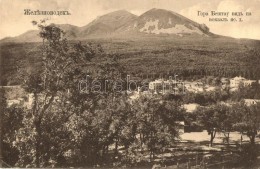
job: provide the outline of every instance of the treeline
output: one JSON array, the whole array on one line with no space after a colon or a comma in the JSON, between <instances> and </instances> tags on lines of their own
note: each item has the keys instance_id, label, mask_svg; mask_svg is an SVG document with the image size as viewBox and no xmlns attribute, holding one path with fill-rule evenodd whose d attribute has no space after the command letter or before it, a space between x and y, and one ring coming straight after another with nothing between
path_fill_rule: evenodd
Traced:
<instances>
[{"instance_id":1,"label":"treeline","mask_svg":"<svg viewBox=\"0 0 260 169\"><path fill-rule=\"evenodd\" d=\"M151 41L143 40L117 42L117 40L102 40L93 42L93 44L101 44L105 51L102 56L94 58L93 62L99 63L103 62L112 55L118 54L117 55L120 64L126 68L126 73L136 77L142 78L147 77L150 79L177 74L179 75L179 78L188 79L197 79L206 76L226 77L231 78L238 76L242 76L248 79L253 79L255 80L260 79L259 71L260 73L260 54L259 41L234 40L222 38L206 38L197 40L184 38L178 39L169 39L152 39ZM17 68L20 62L24 62L21 67L38 67L41 62L41 48L40 43L12 44L0 44L3 70L3 78L2 83L5 85L20 84L20 82L16 80ZM88 66L88 69L93 71L97 68ZM90 44L87 40L86 42L82 42L82 44ZM72 45L77 42L68 42Z\"/></svg>"},{"instance_id":2,"label":"treeline","mask_svg":"<svg viewBox=\"0 0 260 169\"><path fill-rule=\"evenodd\" d=\"M249 79L259 79L259 73L260 67L258 66L260 62L260 55L259 42L251 43L245 42L228 41L216 39L191 40L183 39L183 42L177 41L170 41L158 40L158 42L138 42L129 43L129 47L125 47L124 49L118 51L121 55L121 60L120 61L126 68L129 72L139 77L144 76L156 77L177 74L185 78L194 77L210 76L225 77L233 77L241 75ZM135 51L137 52L127 51L133 48L140 49Z\"/></svg>"},{"instance_id":3,"label":"treeline","mask_svg":"<svg viewBox=\"0 0 260 169\"><path fill-rule=\"evenodd\" d=\"M88 103L80 103L72 107L64 105L64 102L55 103L40 117L34 116L31 111L21 108L13 107L5 109L3 119L4 129L4 146L3 150L5 162L12 166L23 167L74 167L113 166L128 166L137 165L145 160L144 156L148 155L152 160L157 153L162 152L162 148L166 148L172 146L178 138L178 125L177 120L182 119L181 114L181 109L169 102L159 103L157 99L152 99L142 98L134 103L130 104L125 96L107 96L107 98L100 98L93 109L89 108L87 104L94 104L96 98L93 94L91 98L87 97L77 102L89 99Z\"/></svg>"},{"instance_id":4,"label":"treeline","mask_svg":"<svg viewBox=\"0 0 260 169\"><path fill-rule=\"evenodd\" d=\"M213 146L215 137L217 132L225 134L228 145L231 131L238 131L242 134L246 134L250 138L251 146L246 148L255 147L250 150L246 149L241 152L241 161L248 160L244 165L248 166L254 164L259 153L258 148L255 144L255 140L258 135L260 120L259 112L260 108L260 104L247 106L242 102L230 105L226 105L219 102L200 107L194 113L186 113L182 107L183 102L174 98L163 97L159 96L147 97L141 97L135 100L129 100L129 96L124 93L111 93L104 95L97 94L91 92L82 94L75 90L71 94L61 93L58 95L59 100L53 101L46 111L44 108L49 104L37 99L34 105L39 106L38 110L15 107L3 108L4 142L3 150L5 162L12 166L21 167L89 167L98 166L111 167L132 166L141 167L149 161L153 161L156 155L168 152L170 148L178 144L181 125L180 121L185 121L186 125L207 130L209 135L209 143ZM1 100L1 105L5 106L4 100ZM250 156L243 154L248 152Z\"/></svg>"}]
</instances>

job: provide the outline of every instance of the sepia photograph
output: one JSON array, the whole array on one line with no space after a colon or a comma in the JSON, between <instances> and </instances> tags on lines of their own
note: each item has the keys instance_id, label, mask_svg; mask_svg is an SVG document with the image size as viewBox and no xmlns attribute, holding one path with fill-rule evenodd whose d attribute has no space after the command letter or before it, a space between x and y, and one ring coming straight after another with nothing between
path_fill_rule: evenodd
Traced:
<instances>
[{"instance_id":1,"label":"sepia photograph","mask_svg":"<svg viewBox=\"0 0 260 169\"><path fill-rule=\"evenodd\" d=\"M148 169L260 169L260 0L88 0L0 0L0 168L82 168L119 169L123 168Z\"/></svg>"}]
</instances>

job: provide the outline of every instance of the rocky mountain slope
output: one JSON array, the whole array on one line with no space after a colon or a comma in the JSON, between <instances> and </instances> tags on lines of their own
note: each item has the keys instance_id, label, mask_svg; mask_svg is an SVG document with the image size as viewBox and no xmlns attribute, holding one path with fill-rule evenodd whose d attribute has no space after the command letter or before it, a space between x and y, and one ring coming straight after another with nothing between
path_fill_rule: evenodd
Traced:
<instances>
[{"instance_id":1,"label":"rocky mountain slope","mask_svg":"<svg viewBox=\"0 0 260 169\"><path fill-rule=\"evenodd\" d=\"M151 34L173 34L181 36L186 35L193 34L204 35L206 36L211 35L213 34L209 32L209 28L205 25L203 24L199 24L185 17L171 11L164 10L162 9L158 9L154 8L146 12L140 16L133 22L120 28L121 31L134 31Z\"/></svg>"}]
</instances>

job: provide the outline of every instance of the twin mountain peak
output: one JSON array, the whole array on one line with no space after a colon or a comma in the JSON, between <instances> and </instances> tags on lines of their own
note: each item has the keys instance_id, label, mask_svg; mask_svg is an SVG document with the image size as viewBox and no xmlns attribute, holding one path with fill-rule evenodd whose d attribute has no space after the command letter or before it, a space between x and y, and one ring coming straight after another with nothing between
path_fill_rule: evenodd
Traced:
<instances>
[{"instance_id":1,"label":"twin mountain peak","mask_svg":"<svg viewBox=\"0 0 260 169\"><path fill-rule=\"evenodd\" d=\"M82 27L80 27L68 24L55 24L59 27L65 31L67 39L72 40L80 40L96 38L111 38L116 37L120 38L136 36L138 37L143 36L157 36L170 35L179 37L195 35L193 36L213 36L214 34L210 32L208 27L204 24L200 24L193 21L181 15L171 11L160 9L153 8L139 16L133 14L125 10L121 10L109 13L105 15L97 17L97 18L88 24ZM23 34L16 37L3 39L2 41L11 42L36 42L41 41L38 35L39 31L37 30L30 30Z\"/></svg>"}]
</instances>

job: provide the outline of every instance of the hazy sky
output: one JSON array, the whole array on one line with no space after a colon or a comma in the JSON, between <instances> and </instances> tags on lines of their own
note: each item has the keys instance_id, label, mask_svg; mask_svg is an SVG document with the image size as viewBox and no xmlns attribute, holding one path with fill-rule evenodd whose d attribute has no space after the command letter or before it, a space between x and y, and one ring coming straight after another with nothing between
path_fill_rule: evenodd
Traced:
<instances>
[{"instance_id":1,"label":"hazy sky","mask_svg":"<svg viewBox=\"0 0 260 169\"><path fill-rule=\"evenodd\" d=\"M34 28L31 23L32 20L39 20L47 17L51 19L50 22L63 24L67 23L79 26L84 26L90 22L98 16L117 10L125 9L137 15L139 15L152 8L160 8L174 11L191 19L199 23L205 23L210 29L214 33L240 38L245 38L260 39L260 0L0 0L0 39L1 39L7 36L16 36ZM234 23L230 22L209 22L207 17L202 17L197 15L198 11L209 12L213 10L223 12L252 12L252 16L242 16L243 22L238 22ZM68 10L72 15L54 16L44 16L24 15L24 9L39 10Z\"/></svg>"}]
</instances>

